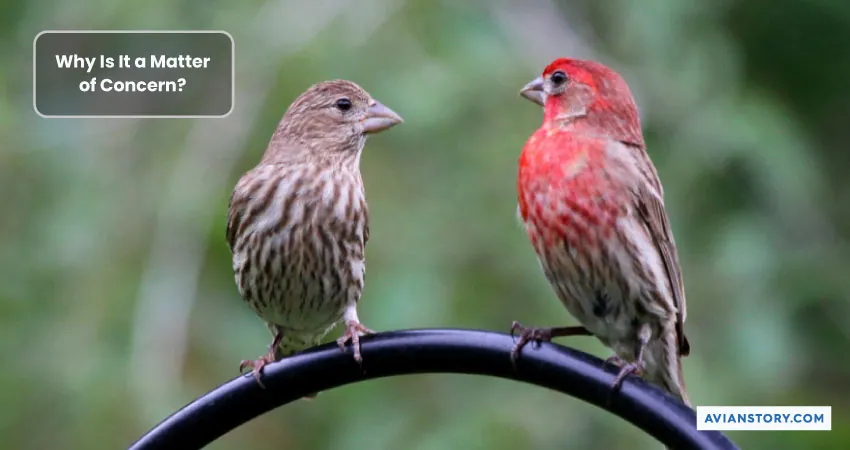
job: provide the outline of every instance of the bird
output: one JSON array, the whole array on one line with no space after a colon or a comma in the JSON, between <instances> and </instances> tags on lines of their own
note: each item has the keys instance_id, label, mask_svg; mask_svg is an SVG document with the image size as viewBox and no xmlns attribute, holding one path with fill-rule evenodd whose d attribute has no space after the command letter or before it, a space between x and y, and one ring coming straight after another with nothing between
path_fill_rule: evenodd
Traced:
<instances>
[{"instance_id":1,"label":"bird","mask_svg":"<svg viewBox=\"0 0 850 450\"><path fill-rule=\"evenodd\" d=\"M518 215L537 256L542 272L566 310L582 325L551 328L532 328L513 321L511 332L520 334L511 356L514 363L524 345L547 341L560 336L594 336L614 352L607 361L621 366L610 391L614 394L628 374L640 375L690 406L680 359L690 353L690 344L685 334L686 306L684 284L675 242L665 208L663 188L656 169L646 151L637 105L625 80L611 68L594 61L559 57L546 66L541 75L523 87L519 95L543 108L543 123L527 140L519 157L517 187Z\"/></svg>"},{"instance_id":2,"label":"bird","mask_svg":"<svg viewBox=\"0 0 850 450\"><path fill-rule=\"evenodd\" d=\"M249 368L260 387L262 370L268 364L318 344L339 324L343 322L344 332L337 342L343 352L351 342L355 361L361 365L360 336L376 333L361 323L357 308L365 283L365 248L370 236L368 210L360 167L360 159L368 136L388 129L403 122L402 117L375 99L361 87L352 81L337 79L314 84L292 102L279 122L259 163L238 179L229 201L226 228L226 242L232 254L232 264L237 288L244 300L265 323L272 334L272 341L266 354L254 360L243 360L239 367L240 373Z\"/></svg>"}]
</instances>

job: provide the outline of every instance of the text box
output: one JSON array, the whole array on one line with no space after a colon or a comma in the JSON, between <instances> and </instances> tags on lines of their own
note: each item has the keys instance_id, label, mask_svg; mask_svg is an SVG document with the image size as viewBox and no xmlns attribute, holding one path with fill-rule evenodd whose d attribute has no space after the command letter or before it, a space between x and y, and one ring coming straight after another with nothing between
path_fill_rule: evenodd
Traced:
<instances>
[{"instance_id":1,"label":"text box","mask_svg":"<svg viewBox=\"0 0 850 450\"><path fill-rule=\"evenodd\" d=\"M45 31L38 34L33 41L33 103L35 111L43 117L225 117L232 111L234 103L235 44L230 34L223 31L93 31Z\"/></svg>"},{"instance_id":2,"label":"text box","mask_svg":"<svg viewBox=\"0 0 850 450\"><path fill-rule=\"evenodd\" d=\"M831 406L696 406L696 424L698 430L713 430L728 431L732 430L761 431L795 430L818 431L831 431Z\"/></svg>"}]
</instances>

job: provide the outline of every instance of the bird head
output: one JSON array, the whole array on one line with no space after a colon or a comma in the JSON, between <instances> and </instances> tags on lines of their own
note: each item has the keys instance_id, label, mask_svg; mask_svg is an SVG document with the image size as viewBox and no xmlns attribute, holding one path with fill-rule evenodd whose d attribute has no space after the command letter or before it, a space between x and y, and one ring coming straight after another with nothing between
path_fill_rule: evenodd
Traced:
<instances>
[{"instance_id":1,"label":"bird head","mask_svg":"<svg viewBox=\"0 0 850 450\"><path fill-rule=\"evenodd\" d=\"M570 127L575 131L606 135L611 138L643 146L643 140L637 107L627 84L617 72L597 62L566 58L559 58L550 63L544 70L541 76L526 84L521 91L520 95L544 108L544 125Z\"/></svg>"},{"instance_id":2,"label":"bird head","mask_svg":"<svg viewBox=\"0 0 850 450\"><path fill-rule=\"evenodd\" d=\"M402 118L392 110L371 97L369 93L353 82L345 80L333 80L315 84L293 101L281 120L271 143L280 142L279 148L275 153L300 149L327 154L342 153L359 153L368 135L381 132L403 122Z\"/></svg>"}]
</instances>

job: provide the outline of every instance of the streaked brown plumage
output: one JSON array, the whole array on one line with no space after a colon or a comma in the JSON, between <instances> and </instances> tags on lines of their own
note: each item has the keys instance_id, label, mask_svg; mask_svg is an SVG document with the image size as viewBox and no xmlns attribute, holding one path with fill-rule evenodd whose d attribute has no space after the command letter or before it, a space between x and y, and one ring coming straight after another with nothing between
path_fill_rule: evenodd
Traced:
<instances>
[{"instance_id":1,"label":"streaked brown plumage","mask_svg":"<svg viewBox=\"0 0 850 450\"><path fill-rule=\"evenodd\" d=\"M583 326L552 329L533 329L514 324L522 336L517 352L527 340L547 340L554 336L592 334L613 350L622 368L615 384L616 388L626 374L637 372L688 404L680 358L689 354L690 346L684 332L686 315L685 292L674 240L664 207L663 190L655 168L646 152L637 108L626 83L616 72L596 62L561 58L548 65L542 75L524 88L523 96L544 107L543 124L526 143L521 156L518 185L520 215L547 279L566 308Z\"/></svg>"},{"instance_id":2,"label":"streaked brown plumage","mask_svg":"<svg viewBox=\"0 0 850 450\"><path fill-rule=\"evenodd\" d=\"M361 154L368 134L380 132L403 121L397 114L374 99L355 83L343 79L314 84L292 103L278 125L259 164L240 178L231 197L227 221L227 241L233 256L233 266L238 290L245 300L266 323L274 337L267 354L254 361L243 361L239 370L250 367L259 384L263 365L317 344L340 322L345 321L345 332L338 342L342 349L351 340L355 360L360 361L359 335L373 333L360 323L356 308L364 287L365 265L365 246L369 238L368 211L359 167Z\"/></svg>"}]
</instances>

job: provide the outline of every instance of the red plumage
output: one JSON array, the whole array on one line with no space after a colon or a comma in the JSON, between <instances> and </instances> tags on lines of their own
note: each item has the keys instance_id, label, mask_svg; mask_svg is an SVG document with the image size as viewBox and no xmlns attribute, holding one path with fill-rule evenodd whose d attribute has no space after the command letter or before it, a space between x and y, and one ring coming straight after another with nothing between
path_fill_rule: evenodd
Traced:
<instances>
[{"instance_id":1,"label":"red plumage","mask_svg":"<svg viewBox=\"0 0 850 450\"><path fill-rule=\"evenodd\" d=\"M544 107L544 123L528 140L519 159L518 193L519 213L546 277L566 309L584 326L547 329L526 328L515 323L522 336L515 353L529 340L545 340L561 335L592 334L613 350L623 366L617 385L627 373L636 372L688 403L679 357L689 354L689 345L682 328L686 317L684 289L675 245L663 204L663 190L654 167L645 150L637 108L626 83L616 72L596 62L561 58L548 65L541 76L527 85L521 95Z\"/></svg>"}]
</instances>

